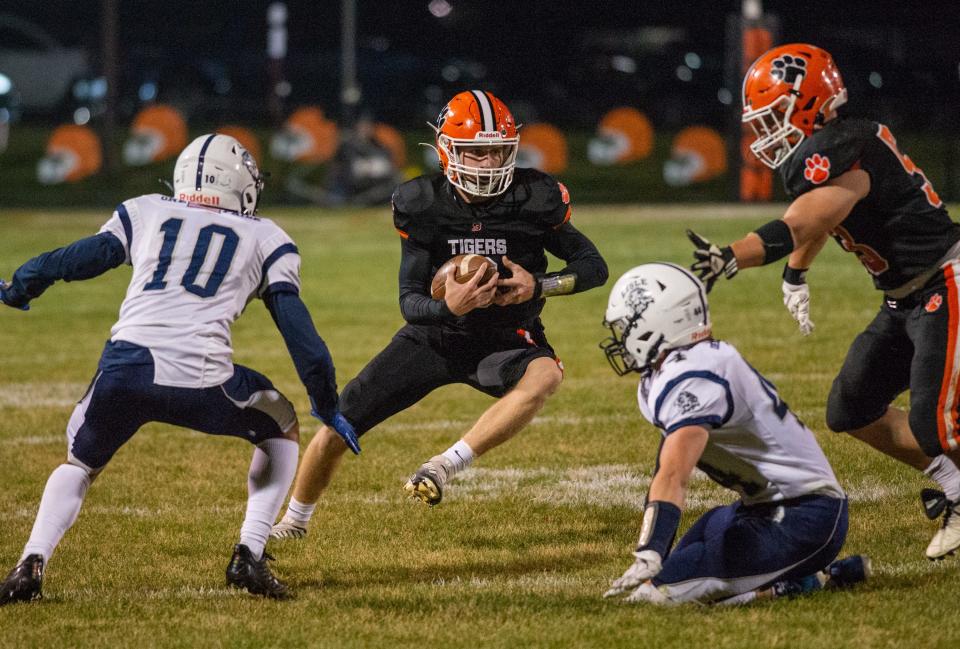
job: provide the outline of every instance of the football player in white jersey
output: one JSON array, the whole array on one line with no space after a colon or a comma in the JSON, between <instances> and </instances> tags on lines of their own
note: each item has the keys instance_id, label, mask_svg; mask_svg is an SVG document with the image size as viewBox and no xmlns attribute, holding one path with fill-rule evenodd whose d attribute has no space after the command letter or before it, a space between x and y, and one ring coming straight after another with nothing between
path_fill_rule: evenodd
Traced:
<instances>
[{"instance_id":1,"label":"football player in white jersey","mask_svg":"<svg viewBox=\"0 0 960 649\"><path fill-rule=\"evenodd\" d=\"M643 416L661 431L663 438L647 500L634 562L604 595L608 597L630 592L626 600L670 604L692 601L705 603L750 601L759 590L778 584L779 592L797 592L817 572L829 567L843 545L847 529L847 500L814 436L780 398L774 386L747 363L733 346L712 338L706 292L701 282L688 270L668 263L653 263L632 268L614 284L603 321L613 334L600 345L615 371L622 375L632 371L642 373L637 399ZM673 545L693 468L740 495L735 503L709 510ZM863 579L864 560L859 563Z\"/></svg>"},{"instance_id":2,"label":"football player in white jersey","mask_svg":"<svg viewBox=\"0 0 960 649\"><path fill-rule=\"evenodd\" d=\"M333 361L299 296L299 254L291 238L272 221L254 216L263 181L255 160L234 138L217 134L198 137L179 154L174 173L174 198L154 194L123 201L98 234L34 258L19 267L9 284L0 281L0 302L23 310L56 281L90 279L126 262L133 267L132 280L91 385L75 409L67 428L67 461L53 471L44 490L34 527L20 560L0 587L0 604L40 599L44 571L58 542L77 518L88 487L117 451L144 423L159 421L217 435L235 435L256 445L249 471L246 515L226 573L227 584L278 600L288 595L288 587L271 573L264 550L268 534L294 477L298 456L299 426L293 406L264 375L232 362L230 327L253 297L264 301L283 337L310 398L314 415L339 433L355 452L360 452L353 429L339 413Z\"/></svg>"}]
</instances>

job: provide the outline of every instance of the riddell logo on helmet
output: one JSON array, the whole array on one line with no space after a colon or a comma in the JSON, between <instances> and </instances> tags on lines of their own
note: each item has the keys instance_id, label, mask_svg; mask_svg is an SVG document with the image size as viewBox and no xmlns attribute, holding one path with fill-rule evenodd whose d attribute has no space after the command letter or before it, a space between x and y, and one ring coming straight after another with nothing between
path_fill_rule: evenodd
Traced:
<instances>
[{"instance_id":1,"label":"riddell logo on helmet","mask_svg":"<svg viewBox=\"0 0 960 649\"><path fill-rule=\"evenodd\" d=\"M216 196L211 196L200 194L192 194L180 193L177 199L185 202L196 203L204 205L219 206L220 202L220 198Z\"/></svg>"},{"instance_id":2,"label":"riddell logo on helmet","mask_svg":"<svg viewBox=\"0 0 960 649\"><path fill-rule=\"evenodd\" d=\"M475 135L475 139L501 139L506 135L496 131L480 131Z\"/></svg>"}]
</instances>

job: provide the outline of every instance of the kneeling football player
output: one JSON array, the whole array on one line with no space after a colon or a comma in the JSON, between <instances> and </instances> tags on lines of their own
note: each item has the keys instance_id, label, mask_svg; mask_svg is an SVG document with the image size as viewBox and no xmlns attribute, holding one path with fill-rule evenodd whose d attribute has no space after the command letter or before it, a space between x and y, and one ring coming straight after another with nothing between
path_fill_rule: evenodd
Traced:
<instances>
[{"instance_id":1,"label":"kneeling football player","mask_svg":"<svg viewBox=\"0 0 960 649\"><path fill-rule=\"evenodd\" d=\"M648 496L634 562L604 595L608 597L630 592L626 600L670 604L694 601L704 603L741 603L756 598L759 588L792 594L823 585L813 576L826 568L833 586L867 577L870 561L861 556L831 564L843 545L847 530L847 500L814 436L780 399L774 385L749 365L732 345L712 338L706 291L694 274L674 264L654 263L635 267L622 276L612 288L604 321L613 335L600 344L615 371L621 375L634 371L642 375L637 396L642 415L661 431L663 438ZM697 520L673 548L690 477L695 467L740 496L737 502L712 509Z\"/></svg>"},{"instance_id":2,"label":"kneeling football player","mask_svg":"<svg viewBox=\"0 0 960 649\"><path fill-rule=\"evenodd\" d=\"M518 128L505 104L488 92L468 91L457 94L443 109L436 124L436 146L443 171L402 183L393 194L394 224L401 237L402 253L399 282L401 312L407 323L392 340L343 390L339 407L359 435L415 403L440 386L462 382L498 399L451 448L423 463L404 486L411 496L431 505L439 503L448 480L477 457L511 438L533 418L562 381L562 366L546 338L539 316L547 298L583 291L605 283L608 268L594 245L569 222L571 212L566 188L551 177L532 169L514 169L519 142ZM303 537L316 503L347 447L326 425L311 441L303 457L287 513L271 532L275 538ZM462 285L449 274L442 300L430 297L431 278L448 259L464 253L482 254L496 261L499 272L481 285L482 271ZM546 250L568 263L560 272L547 273Z\"/></svg>"}]
</instances>

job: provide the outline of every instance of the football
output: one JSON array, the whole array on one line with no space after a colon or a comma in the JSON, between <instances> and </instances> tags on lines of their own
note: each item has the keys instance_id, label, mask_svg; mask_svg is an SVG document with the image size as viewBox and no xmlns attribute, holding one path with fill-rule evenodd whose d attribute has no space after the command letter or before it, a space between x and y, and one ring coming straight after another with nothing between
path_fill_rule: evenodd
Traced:
<instances>
[{"instance_id":1,"label":"football","mask_svg":"<svg viewBox=\"0 0 960 649\"><path fill-rule=\"evenodd\" d=\"M487 264L485 272L479 284L487 283L497 271L497 263L489 257L475 254L461 254L450 259L439 268L431 283L431 294L434 299L444 299L446 278L451 271L455 273L454 278L457 282L463 284L471 280L483 264Z\"/></svg>"}]
</instances>

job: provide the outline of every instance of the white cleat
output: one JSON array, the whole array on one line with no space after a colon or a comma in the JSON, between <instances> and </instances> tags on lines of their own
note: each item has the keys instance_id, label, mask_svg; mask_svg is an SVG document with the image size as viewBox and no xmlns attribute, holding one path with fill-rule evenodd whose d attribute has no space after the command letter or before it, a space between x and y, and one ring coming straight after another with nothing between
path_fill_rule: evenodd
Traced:
<instances>
[{"instance_id":1,"label":"white cleat","mask_svg":"<svg viewBox=\"0 0 960 649\"><path fill-rule=\"evenodd\" d=\"M931 560L940 560L949 555L953 554L960 546L960 510L960 503L950 503L946 508L941 526L932 539L926 551L927 558Z\"/></svg>"},{"instance_id":2,"label":"white cleat","mask_svg":"<svg viewBox=\"0 0 960 649\"><path fill-rule=\"evenodd\" d=\"M281 520L273 526L269 535L270 539L297 539L304 538L307 534L307 529L305 525L300 525L292 519L285 515Z\"/></svg>"}]
</instances>

